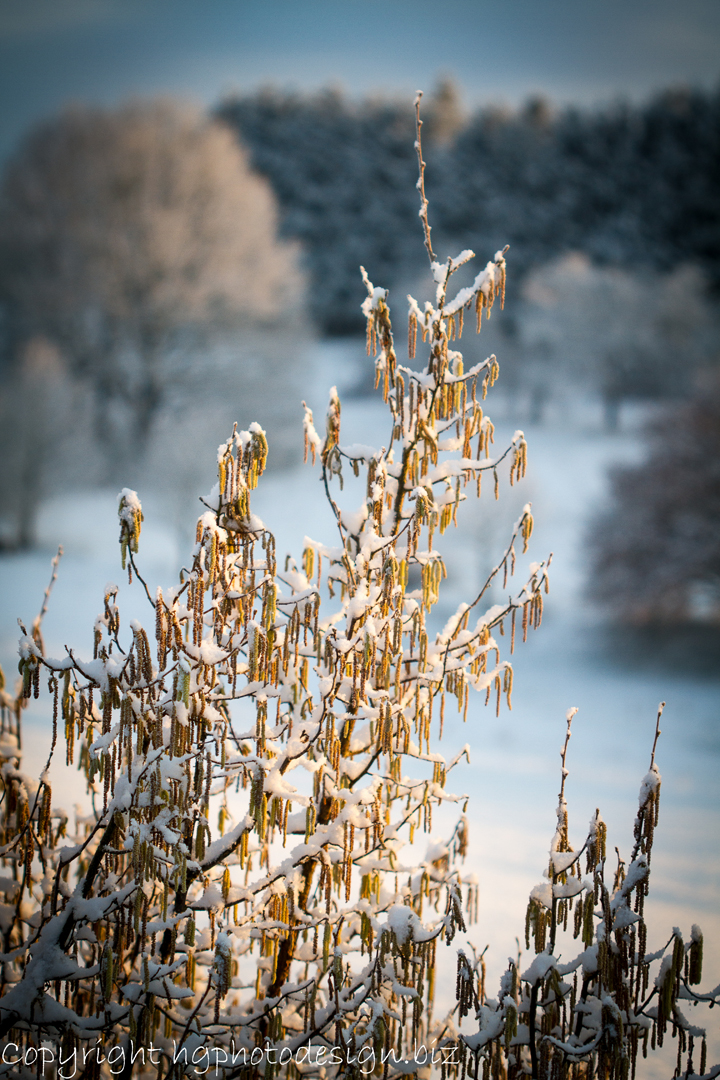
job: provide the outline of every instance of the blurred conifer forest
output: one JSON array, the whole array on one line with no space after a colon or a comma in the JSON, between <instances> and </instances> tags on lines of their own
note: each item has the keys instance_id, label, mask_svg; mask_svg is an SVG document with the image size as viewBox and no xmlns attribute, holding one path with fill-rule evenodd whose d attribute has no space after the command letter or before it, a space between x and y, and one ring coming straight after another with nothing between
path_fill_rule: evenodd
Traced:
<instances>
[{"instance_id":1,"label":"blurred conifer forest","mask_svg":"<svg viewBox=\"0 0 720 1080\"><path fill-rule=\"evenodd\" d=\"M426 108L427 190L434 209L434 231L448 246L460 242L482 252L510 243L514 273L521 276L566 252L581 251L597 264L667 272L686 262L697 266L714 290L720 285L720 92L672 90L641 106L622 104L599 110L555 109L539 98L517 112L488 107L466 116L451 81L437 87ZM324 301L313 310L325 333L349 333L363 326L357 299L357 261L385 280L398 280L412 272L417 215L414 186L413 118L410 103L376 99L356 104L336 91L305 98L267 88L249 96L226 100L217 111L248 145L254 166L270 180L280 205L284 233L302 241L313 282L313 296Z\"/></svg>"}]
</instances>

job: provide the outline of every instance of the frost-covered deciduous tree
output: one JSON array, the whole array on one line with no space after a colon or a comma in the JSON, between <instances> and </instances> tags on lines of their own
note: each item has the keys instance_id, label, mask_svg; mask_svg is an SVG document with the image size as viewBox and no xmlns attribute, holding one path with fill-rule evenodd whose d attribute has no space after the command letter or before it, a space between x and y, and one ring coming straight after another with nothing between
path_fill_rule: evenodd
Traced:
<instances>
[{"instance_id":1,"label":"frost-covered deciduous tree","mask_svg":"<svg viewBox=\"0 0 720 1080\"><path fill-rule=\"evenodd\" d=\"M468 309L480 319L505 290L505 258L499 251L469 286L452 295L453 274L473 253L437 262L428 225L418 114L421 216L437 293L423 307L410 298L408 364L397 357L386 291L365 278L368 343L390 419L385 447L343 444L339 396L332 390L323 438L305 408L306 451L318 462L337 530L330 543L308 538L301 560L278 565L273 534L252 511L251 500L269 451L263 429L235 430L218 451L218 483L198 524L195 548L176 588L151 591L137 571L142 509L135 491L123 490L119 505L122 564L138 578L154 608L153 628L122 626L113 585L95 624L93 656L48 657L39 621L20 639L20 696L2 698L2 933L0 1039L11 1045L9 1069L84 1056L86 1075L197 1075L216 1066L228 1076L396 1076L427 1072L430 1055L444 1076L625 1077L647 1038L661 1041L669 1025L692 1064L697 1034L677 1006L700 978L701 936L648 954L642 915L660 782L654 759L643 783L631 862L606 871L605 828L598 815L581 850L570 850L563 782L547 878L532 894L527 921L537 954L524 972L511 963L496 999L486 997L481 962L458 954L456 1007L436 1018L433 1005L439 955L472 920L476 885L457 865L467 849L468 824L461 812L451 836L438 837L432 818L440 806L466 803L451 787L459 759L446 760L437 746L452 709L463 715L472 691L509 704L513 671L494 634L506 626L509 647L541 619L548 564L532 563L527 581L502 604L484 610L487 584L434 633L427 616L439 597L444 571L437 538L458 521L468 495L505 460L513 482L524 475L526 446L520 431L502 453L491 453L493 429L482 403L499 370L494 355L467 370L453 345ZM93 797L93 813L75 828L53 809L49 770L34 782L19 769L19 725L23 702L47 682L53 703L53 754L63 742L68 761L77 760ZM533 528L526 505L493 574L507 579ZM338 506L337 486L349 469L363 478L362 502L353 514ZM582 946L576 961L561 963L556 950L562 931L573 924ZM460 1036L459 1025L470 1013L477 1030ZM413 367L420 330L425 363Z\"/></svg>"},{"instance_id":2,"label":"frost-covered deciduous tree","mask_svg":"<svg viewBox=\"0 0 720 1080\"><path fill-rule=\"evenodd\" d=\"M693 398L665 412L648 427L646 459L639 465L615 469L612 476L612 503L593 524L590 546L593 553L593 591L599 600L611 606L621 620L637 626L688 623L696 619L720 622L720 377L717 372L707 372Z\"/></svg>"},{"instance_id":3,"label":"frost-covered deciduous tree","mask_svg":"<svg viewBox=\"0 0 720 1080\"><path fill-rule=\"evenodd\" d=\"M76 421L80 413L75 390L67 376L57 350L45 339L35 338L27 341L18 361L0 382L0 549L29 547L35 539L35 520L39 502L60 475L59 452L63 444L68 419L74 412Z\"/></svg>"},{"instance_id":4,"label":"frost-covered deciduous tree","mask_svg":"<svg viewBox=\"0 0 720 1080\"><path fill-rule=\"evenodd\" d=\"M693 372L716 361L718 344L718 313L709 300L707 285L695 266L679 265L672 273L660 274L594 265L586 255L575 252L528 273L523 287L524 301L518 320L519 336L527 359L528 377L536 383L536 393L543 383L553 382L592 388L603 401L607 427L616 429L621 403L630 399L668 399L677 393L678 369L691 377Z\"/></svg>"},{"instance_id":5,"label":"frost-covered deciduous tree","mask_svg":"<svg viewBox=\"0 0 720 1080\"><path fill-rule=\"evenodd\" d=\"M113 448L145 446L158 413L186 375L187 357L197 358L199 344L222 329L285 323L296 314L302 289L294 247L277 239L275 203L268 183L250 171L244 151L226 127L191 108L168 100L130 104L114 110L75 108L33 130L7 166L0 191L0 297L11 366L27 340L40 334L58 345L71 372L89 383L95 395L100 437L109 441L118 411L129 419Z\"/></svg>"}]
</instances>

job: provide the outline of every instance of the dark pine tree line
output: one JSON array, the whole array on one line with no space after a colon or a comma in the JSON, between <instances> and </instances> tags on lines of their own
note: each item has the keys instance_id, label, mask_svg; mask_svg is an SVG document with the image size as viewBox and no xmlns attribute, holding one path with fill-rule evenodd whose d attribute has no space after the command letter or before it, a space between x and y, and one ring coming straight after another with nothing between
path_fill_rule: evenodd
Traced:
<instances>
[{"instance_id":1,"label":"dark pine tree line","mask_svg":"<svg viewBox=\"0 0 720 1080\"><path fill-rule=\"evenodd\" d=\"M441 254L446 243L466 245L484 254L510 241L515 273L520 275L567 250L585 251L597 263L666 270L681 262L698 264L715 290L720 284L720 91L672 90L642 105L619 104L605 109L555 111L539 99L514 112L487 107L462 120L446 85L428 101L426 130L427 182ZM254 166L270 180L280 203L284 234L302 240L316 295L323 294L323 314L314 313L325 333L350 333L362 326L357 301L357 265L363 261L372 277L402 283L409 273L417 212L412 181L414 166L411 105L377 98L356 104L335 91L304 97L269 89L225 101L217 111L249 147Z\"/></svg>"}]
</instances>

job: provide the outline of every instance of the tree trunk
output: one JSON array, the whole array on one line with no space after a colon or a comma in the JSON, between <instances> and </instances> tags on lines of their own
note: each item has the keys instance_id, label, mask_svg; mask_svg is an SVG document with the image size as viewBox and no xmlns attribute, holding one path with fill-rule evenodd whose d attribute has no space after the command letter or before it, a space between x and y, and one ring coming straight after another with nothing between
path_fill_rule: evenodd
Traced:
<instances>
[{"instance_id":1,"label":"tree trunk","mask_svg":"<svg viewBox=\"0 0 720 1080\"><path fill-rule=\"evenodd\" d=\"M607 432L616 432L619 427L621 401L619 397L612 395L605 394L603 398L603 405L604 427Z\"/></svg>"}]
</instances>

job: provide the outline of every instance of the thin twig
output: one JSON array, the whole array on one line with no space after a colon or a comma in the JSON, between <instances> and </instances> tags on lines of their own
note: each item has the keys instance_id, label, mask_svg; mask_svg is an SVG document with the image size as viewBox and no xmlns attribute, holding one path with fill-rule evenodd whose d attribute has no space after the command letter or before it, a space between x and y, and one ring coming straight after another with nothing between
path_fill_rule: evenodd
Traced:
<instances>
[{"instance_id":1,"label":"thin twig","mask_svg":"<svg viewBox=\"0 0 720 1080\"><path fill-rule=\"evenodd\" d=\"M416 117L416 137L415 148L417 153L419 173L418 186L421 202L420 216L423 227L425 245L431 265L436 261L431 242L431 227L428 220L428 201L425 194L424 176L425 164L422 155L421 130L423 123L420 117L420 103L422 96L422 91L418 91L414 102Z\"/></svg>"},{"instance_id":2,"label":"thin twig","mask_svg":"<svg viewBox=\"0 0 720 1080\"><path fill-rule=\"evenodd\" d=\"M666 702L662 701L659 706L657 715L655 735L651 755L650 767L652 768L655 763L655 754L658 741L661 734L660 722Z\"/></svg>"},{"instance_id":3,"label":"thin twig","mask_svg":"<svg viewBox=\"0 0 720 1080\"><path fill-rule=\"evenodd\" d=\"M32 625L32 637L43 653L45 652L41 632L41 623L48 609L49 598L54 585L57 579L57 570L60 559L64 553L62 545L59 545L56 556L52 559L51 566L52 568L50 581L44 593L43 603L40 611Z\"/></svg>"}]
</instances>

